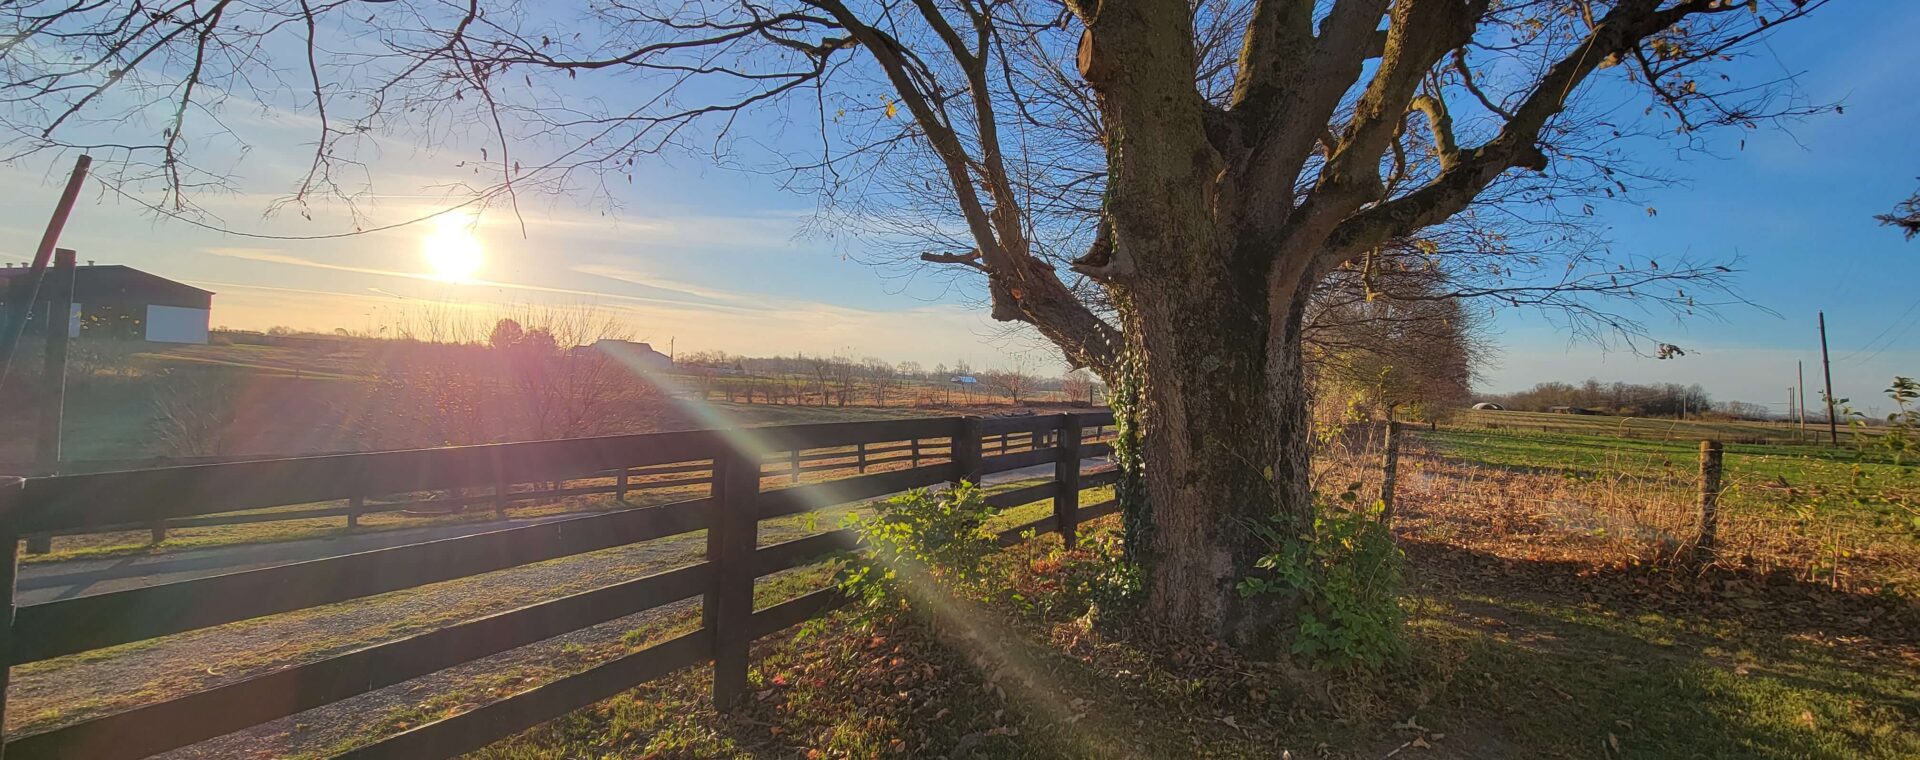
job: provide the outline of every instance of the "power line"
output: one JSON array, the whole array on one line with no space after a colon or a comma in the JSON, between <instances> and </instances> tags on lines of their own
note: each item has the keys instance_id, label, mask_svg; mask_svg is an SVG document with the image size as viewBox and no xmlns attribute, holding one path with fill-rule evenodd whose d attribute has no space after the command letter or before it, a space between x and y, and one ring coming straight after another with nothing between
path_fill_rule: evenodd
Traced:
<instances>
[{"instance_id":1,"label":"power line","mask_svg":"<svg viewBox=\"0 0 1920 760\"><path fill-rule=\"evenodd\" d=\"M271 240L324 240L354 237L402 228L430 220L486 200L489 196L484 194L435 212L407 220L376 227L345 232L314 235L283 235L246 232L204 222L187 215L160 207L127 193L114 184L103 185L121 197L153 212L177 221L212 231L244 238Z\"/></svg>"},{"instance_id":2,"label":"power line","mask_svg":"<svg viewBox=\"0 0 1920 760\"><path fill-rule=\"evenodd\" d=\"M1848 362L1861 353L1871 349L1892 331L1910 316L1914 314L1916 309L1920 309L1920 299L1915 299L1900 315L1889 321L1884 329L1861 348L1850 353L1839 360L1844 363ZM1906 327L1888 343L1877 350L1867 360L1876 357L1888 347L1894 344L1910 330L1915 322L1907 322Z\"/></svg>"}]
</instances>

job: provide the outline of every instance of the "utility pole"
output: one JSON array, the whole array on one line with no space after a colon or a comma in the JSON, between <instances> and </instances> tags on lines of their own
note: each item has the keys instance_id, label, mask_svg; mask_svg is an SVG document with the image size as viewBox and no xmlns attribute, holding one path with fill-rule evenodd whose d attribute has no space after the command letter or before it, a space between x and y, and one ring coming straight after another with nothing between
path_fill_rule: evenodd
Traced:
<instances>
[{"instance_id":1,"label":"utility pole","mask_svg":"<svg viewBox=\"0 0 1920 760\"><path fill-rule=\"evenodd\" d=\"M1788 395L1788 407L1786 415L1786 424L1791 427L1795 411L1794 400L1795 388L1791 386L1787 387Z\"/></svg>"},{"instance_id":2,"label":"utility pole","mask_svg":"<svg viewBox=\"0 0 1920 760\"><path fill-rule=\"evenodd\" d=\"M82 155L76 160L74 168L37 247L24 290L7 294L9 311L4 331L0 331L0 383L4 383L33 305L36 301L56 244L71 212L90 167L91 159L89 155Z\"/></svg>"},{"instance_id":3,"label":"utility pole","mask_svg":"<svg viewBox=\"0 0 1920 760\"><path fill-rule=\"evenodd\" d=\"M1827 411L1827 420L1829 428L1831 445L1837 446L1838 442L1837 431L1837 421L1835 415L1835 403L1832 391L1830 360L1829 356L1824 311L1819 311L1819 329L1821 342Z\"/></svg>"}]
</instances>

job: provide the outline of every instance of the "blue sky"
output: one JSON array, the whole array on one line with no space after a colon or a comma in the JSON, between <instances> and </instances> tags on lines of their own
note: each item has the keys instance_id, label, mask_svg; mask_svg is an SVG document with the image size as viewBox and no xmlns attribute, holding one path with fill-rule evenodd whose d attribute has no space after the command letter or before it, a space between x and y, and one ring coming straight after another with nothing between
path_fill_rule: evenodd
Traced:
<instances>
[{"instance_id":1,"label":"blue sky","mask_svg":"<svg viewBox=\"0 0 1920 760\"><path fill-rule=\"evenodd\" d=\"M1730 307L1716 319L1651 322L1657 335L1690 351L1683 359L1662 361L1575 345L1537 320L1507 313L1499 321L1504 360L1487 374L1486 387L1509 390L1548 378L1700 382L1718 398L1771 404L1784 411L1787 386L1794 384L1794 361L1807 362L1809 389L1819 389L1817 311L1827 311L1837 396L1890 412L1882 392L1894 374L1920 374L1920 244L1872 221L1920 186L1920 46L1911 43L1920 26L1920 3L1840 2L1781 32L1742 65L1754 75L1793 73L1810 100L1843 104L1844 114L1814 117L1782 131L1749 132L1742 150L1737 135L1716 135L1717 158L1667 152L1652 155L1684 183L1642 194L1659 215L1649 217L1639 205L1600 208L1616 250L1652 256L1742 257L1738 293L1778 315L1755 308Z\"/></svg>"},{"instance_id":2,"label":"blue sky","mask_svg":"<svg viewBox=\"0 0 1920 760\"><path fill-rule=\"evenodd\" d=\"M860 262L864 241L805 232L815 200L781 191L769 177L730 171L684 156L637 167L628 186L617 178L607 197L618 209L569 196L524 198L525 238L513 216L497 208L483 215L477 232L488 259L475 284L450 284L427 277L418 227L329 241L257 240L160 220L98 187L86 194L62 243L85 259L129 264L216 290L214 323L237 327L378 330L432 309L482 313L510 303L588 306L622 321L638 337L689 349L759 354L806 351L988 367L1023 361L1051 373L1058 364L1032 337L1009 336L972 305L975 295L936 278L892 279ZM1817 389L1816 310L1826 309L1834 351L1837 394L1872 407L1892 374L1920 374L1920 246L1871 221L1920 185L1920 104L1913 96L1920 78L1919 3L1841 3L1782 31L1741 67L1755 75L1793 73L1811 100L1843 102L1845 114L1816 117L1781 131L1715 135L1718 158L1654 148L1646 156L1685 182L1640 195L1644 205L1599 208L1618 252L1658 257L1743 258L1738 292L1765 308L1728 308L1717 318L1649 322L1658 337L1688 349L1683 359L1660 361L1571 342L1534 315L1501 312L1494 323L1501 352L1485 372L1484 388L1505 391L1549 379L1703 383L1717 398L1783 405L1796 360L1805 360ZM263 219L260 211L302 172L312 124L300 114L230 105L223 118L248 135L249 153L229 156L240 192L200 199L228 228L300 236L349 228L345 215L323 208L311 222L290 213ZM393 140L381 145L368 212L376 225L437 209L441 197L424 188L461 177L459 148L428 151ZM0 208L0 260L25 261L67 168L41 160L0 168L0 189L13 201Z\"/></svg>"}]
</instances>

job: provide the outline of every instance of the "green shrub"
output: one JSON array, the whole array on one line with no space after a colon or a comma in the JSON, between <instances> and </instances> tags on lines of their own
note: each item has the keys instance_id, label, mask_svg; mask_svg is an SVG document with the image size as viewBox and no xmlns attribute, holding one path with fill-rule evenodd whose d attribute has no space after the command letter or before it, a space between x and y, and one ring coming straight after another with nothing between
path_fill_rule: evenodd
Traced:
<instances>
[{"instance_id":1,"label":"green shrub","mask_svg":"<svg viewBox=\"0 0 1920 760\"><path fill-rule=\"evenodd\" d=\"M986 558L998 549L997 536L984 525L1000 511L986 504L981 491L972 484L964 483L957 487L934 493L917 489L882 502L872 517L849 516L846 523L860 534L867 547L865 553L852 556L840 571L839 584L847 592L873 606L892 604L911 606L911 599L903 585L926 579L963 587L980 579Z\"/></svg>"},{"instance_id":2,"label":"green shrub","mask_svg":"<svg viewBox=\"0 0 1920 760\"><path fill-rule=\"evenodd\" d=\"M1255 563L1269 575L1244 578L1237 588L1246 597L1268 594L1297 597L1300 605L1300 621L1290 648L1317 668L1376 668L1403 650L1402 630L1405 614L1400 601L1404 555L1379 517L1382 507L1378 502L1358 509L1357 483L1340 496L1340 505L1316 498L1316 517L1309 538L1287 537L1271 525L1260 528L1274 549Z\"/></svg>"}]
</instances>

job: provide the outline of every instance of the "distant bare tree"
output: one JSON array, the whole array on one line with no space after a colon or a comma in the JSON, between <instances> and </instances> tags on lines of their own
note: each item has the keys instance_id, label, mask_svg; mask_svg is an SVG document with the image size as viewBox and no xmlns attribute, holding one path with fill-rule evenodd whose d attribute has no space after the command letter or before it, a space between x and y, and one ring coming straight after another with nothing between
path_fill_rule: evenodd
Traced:
<instances>
[{"instance_id":1,"label":"distant bare tree","mask_svg":"<svg viewBox=\"0 0 1920 760\"><path fill-rule=\"evenodd\" d=\"M1462 300L1444 295L1452 284L1446 272L1437 268L1403 266L1409 259L1369 258L1366 267L1338 272L1320 285L1311 301L1303 341L1310 372L1322 397L1337 392L1393 421L1402 409L1418 406L1430 420L1445 411L1468 404L1477 364L1490 352L1476 315L1464 308Z\"/></svg>"},{"instance_id":2,"label":"distant bare tree","mask_svg":"<svg viewBox=\"0 0 1920 760\"><path fill-rule=\"evenodd\" d=\"M990 389L1005 395L1011 404L1019 406L1035 386L1035 378L1018 368L990 371L981 374L980 379Z\"/></svg>"},{"instance_id":3,"label":"distant bare tree","mask_svg":"<svg viewBox=\"0 0 1920 760\"><path fill-rule=\"evenodd\" d=\"M235 418L240 385L226 372L172 369L159 374L153 385L153 432L168 454L179 457L217 456L227 453L228 435Z\"/></svg>"},{"instance_id":4,"label":"distant bare tree","mask_svg":"<svg viewBox=\"0 0 1920 760\"><path fill-rule=\"evenodd\" d=\"M1095 381L1091 374L1081 369L1075 369L1063 376L1061 382L1062 393L1066 396L1066 400L1074 403L1083 402L1092 404Z\"/></svg>"},{"instance_id":5,"label":"distant bare tree","mask_svg":"<svg viewBox=\"0 0 1920 760\"><path fill-rule=\"evenodd\" d=\"M866 357L858 365L859 372L864 381L873 392L877 406L884 407L888 405L888 393L900 380L900 372L893 364L875 357Z\"/></svg>"},{"instance_id":6,"label":"distant bare tree","mask_svg":"<svg viewBox=\"0 0 1920 760\"><path fill-rule=\"evenodd\" d=\"M503 362L517 389L518 402L527 409L533 439L580 437L602 431L609 416L606 409L622 392L647 386L626 381L635 375L615 356L592 346L602 340L628 340L632 336L613 316L593 309L525 308L518 310L516 317L499 319L491 336L491 346Z\"/></svg>"}]
</instances>

